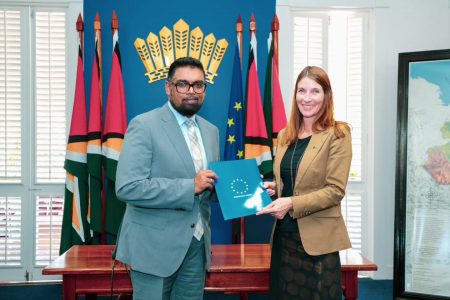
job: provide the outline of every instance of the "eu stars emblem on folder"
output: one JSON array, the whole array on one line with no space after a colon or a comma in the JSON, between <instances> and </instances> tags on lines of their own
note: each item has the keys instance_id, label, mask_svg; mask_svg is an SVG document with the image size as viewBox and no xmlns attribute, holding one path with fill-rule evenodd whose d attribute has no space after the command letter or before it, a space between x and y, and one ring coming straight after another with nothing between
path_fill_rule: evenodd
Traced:
<instances>
[{"instance_id":1,"label":"eu stars emblem on folder","mask_svg":"<svg viewBox=\"0 0 450 300\"><path fill-rule=\"evenodd\" d=\"M255 159L246 159L242 160L237 160L217 162L211 162L208 167L215 172L218 176L215 186L221 209L225 220L233 219L255 214L264 207L271 203L271 198L263 186L262 180L260 176L257 164Z\"/></svg>"}]
</instances>

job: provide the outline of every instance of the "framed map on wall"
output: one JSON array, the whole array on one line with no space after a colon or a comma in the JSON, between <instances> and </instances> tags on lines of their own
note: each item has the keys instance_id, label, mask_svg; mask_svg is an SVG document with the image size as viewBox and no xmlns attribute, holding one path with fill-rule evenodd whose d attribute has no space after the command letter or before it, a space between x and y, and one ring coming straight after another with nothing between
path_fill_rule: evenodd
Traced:
<instances>
[{"instance_id":1,"label":"framed map on wall","mask_svg":"<svg viewBox=\"0 0 450 300\"><path fill-rule=\"evenodd\" d=\"M398 98L396 188L394 270L394 299L450 299L450 50L441 50L404 53L399 53Z\"/></svg>"}]
</instances>

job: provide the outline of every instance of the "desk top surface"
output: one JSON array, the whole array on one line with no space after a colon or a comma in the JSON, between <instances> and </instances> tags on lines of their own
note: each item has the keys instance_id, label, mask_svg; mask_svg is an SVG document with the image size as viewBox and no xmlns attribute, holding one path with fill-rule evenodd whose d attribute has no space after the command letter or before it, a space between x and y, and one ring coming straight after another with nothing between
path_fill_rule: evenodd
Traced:
<instances>
[{"instance_id":1,"label":"desk top surface","mask_svg":"<svg viewBox=\"0 0 450 300\"><path fill-rule=\"evenodd\" d=\"M271 254L270 245L266 244L232 244L228 245L212 245L211 269L210 272L268 272L270 265L270 256ZM85 246L74 246L65 253L60 256L48 266L44 268L42 273L45 275L72 274L101 274L110 273L113 265L111 255L114 245L99 245ZM377 271L377 266L373 263L354 250L349 249L340 252L341 263L343 271ZM120 273L125 271L124 265L118 262L114 271Z\"/></svg>"}]
</instances>

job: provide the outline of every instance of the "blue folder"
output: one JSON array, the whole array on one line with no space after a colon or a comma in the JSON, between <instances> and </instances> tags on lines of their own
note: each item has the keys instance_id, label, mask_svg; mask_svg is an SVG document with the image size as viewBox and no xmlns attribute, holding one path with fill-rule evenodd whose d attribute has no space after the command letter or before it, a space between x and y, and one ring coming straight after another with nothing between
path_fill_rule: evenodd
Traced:
<instances>
[{"instance_id":1,"label":"blue folder","mask_svg":"<svg viewBox=\"0 0 450 300\"><path fill-rule=\"evenodd\" d=\"M262 178L260 176L258 167L255 159L246 159L242 160L236 160L216 162L211 162L208 167L218 175L218 179L215 184L215 186L223 216L225 220L243 217L249 215L253 215L264 207L271 203L271 198L263 186Z\"/></svg>"}]
</instances>

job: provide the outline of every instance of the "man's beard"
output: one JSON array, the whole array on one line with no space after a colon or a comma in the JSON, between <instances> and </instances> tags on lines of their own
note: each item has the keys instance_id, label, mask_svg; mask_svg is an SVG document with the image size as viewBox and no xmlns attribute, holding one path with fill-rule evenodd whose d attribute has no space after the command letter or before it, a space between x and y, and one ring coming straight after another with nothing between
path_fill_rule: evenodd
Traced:
<instances>
[{"instance_id":1,"label":"man's beard","mask_svg":"<svg viewBox=\"0 0 450 300\"><path fill-rule=\"evenodd\" d=\"M173 100L171 96L170 98L170 102L175 110L184 116L190 117L195 114L199 111L202 105L199 103L200 99L198 97L194 96L185 97L188 99L195 99L198 101L194 104L190 104L186 103L183 101L178 106Z\"/></svg>"}]
</instances>

